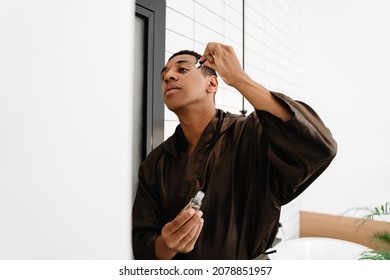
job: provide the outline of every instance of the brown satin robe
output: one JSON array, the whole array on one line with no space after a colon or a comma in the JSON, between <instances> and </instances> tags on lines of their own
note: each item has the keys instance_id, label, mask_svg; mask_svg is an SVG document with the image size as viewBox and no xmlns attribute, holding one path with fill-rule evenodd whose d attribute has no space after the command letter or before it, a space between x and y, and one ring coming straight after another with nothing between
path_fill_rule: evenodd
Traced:
<instances>
[{"instance_id":1,"label":"brown satin robe","mask_svg":"<svg viewBox=\"0 0 390 280\"><path fill-rule=\"evenodd\" d=\"M184 154L186 143L180 124L173 135L153 151L141 165L139 173L139 183L133 209L133 251L135 259L155 259L154 243L164 225L174 219L199 189L206 193L201 209L204 213L204 226L192 252L185 254L177 254L174 259L253 259L262 254L272 245L278 226L281 206L289 202L301 193L325 170L336 155L337 145L330 132L312 109L304 103L293 100L282 94L273 92L280 102L295 114L293 119L286 122L264 111L256 111L248 116L235 115L218 110L215 116L206 128L198 144L188 160Z\"/></svg>"}]
</instances>

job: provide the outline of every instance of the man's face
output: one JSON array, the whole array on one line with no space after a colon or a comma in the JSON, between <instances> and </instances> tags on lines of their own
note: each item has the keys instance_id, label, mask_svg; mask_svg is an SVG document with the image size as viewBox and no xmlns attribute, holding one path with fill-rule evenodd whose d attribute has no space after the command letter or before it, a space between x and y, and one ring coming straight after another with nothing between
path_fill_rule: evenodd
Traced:
<instances>
[{"instance_id":1,"label":"man's face","mask_svg":"<svg viewBox=\"0 0 390 280\"><path fill-rule=\"evenodd\" d=\"M172 58L166 65L161 72L162 86L162 93L164 101L168 108L173 111L176 112L181 109L190 108L187 106L197 106L206 101L207 94L206 87L210 77L202 75L202 70L195 67L196 59L194 56L185 54L186 55L179 55Z\"/></svg>"}]
</instances>

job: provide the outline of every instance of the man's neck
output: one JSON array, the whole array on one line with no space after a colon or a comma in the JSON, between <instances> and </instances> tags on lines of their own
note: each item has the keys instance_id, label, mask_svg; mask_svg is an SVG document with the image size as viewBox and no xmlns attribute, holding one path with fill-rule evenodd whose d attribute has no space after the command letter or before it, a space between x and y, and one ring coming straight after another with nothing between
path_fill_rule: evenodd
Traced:
<instances>
[{"instance_id":1,"label":"man's neck","mask_svg":"<svg viewBox=\"0 0 390 280\"><path fill-rule=\"evenodd\" d=\"M188 144L186 151L186 154L189 159L193 151L198 143L203 132L214 116L215 114L215 107L211 110L204 110L195 112L195 111L188 112L184 114L178 114L180 124Z\"/></svg>"}]
</instances>

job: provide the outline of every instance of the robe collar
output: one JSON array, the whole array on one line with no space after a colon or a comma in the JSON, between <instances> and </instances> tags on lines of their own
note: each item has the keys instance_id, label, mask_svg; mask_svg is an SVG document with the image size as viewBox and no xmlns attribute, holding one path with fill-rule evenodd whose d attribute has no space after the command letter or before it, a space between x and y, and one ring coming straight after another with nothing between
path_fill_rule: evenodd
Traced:
<instances>
[{"instance_id":1,"label":"robe collar","mask_svg":"<svg viewBox=\"0 0 390 280\"><path fill-rule=\"evenodd\" d=\"M240 116L232 114L224 111L217 108L216 113L203 132L198 144L195 148L194 152L200 149L199 148L212 145L216 139L226 131L229 127L233 125ZM187 142L180 124L176 128L175 133L164 142L163 141L162 147L170 154L179 160L181 156L187 145Z\"/></svg>"}]
</instances>

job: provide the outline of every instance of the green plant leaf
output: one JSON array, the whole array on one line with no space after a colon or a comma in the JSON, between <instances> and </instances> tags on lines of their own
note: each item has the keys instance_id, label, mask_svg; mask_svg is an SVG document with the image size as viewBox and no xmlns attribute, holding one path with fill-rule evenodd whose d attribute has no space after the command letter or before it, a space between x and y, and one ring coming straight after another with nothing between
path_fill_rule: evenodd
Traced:
<instances>
[{"instance_id":1,"label":"green plant leaf","mask_svg":"<svg viewBox=\"0 0 390 280\"><path fill-rule=\"evenodd\" d=\"M386 231L380 232L375 232L372 236L372 241L380 248L384 251L389 251L390 253L390 232L385 230Z\"/></svg>"},{"instance_id":2,"label":"green plant leaf","mask_svg":"<svg viewBox=\"0 0 390 280\"><path fill-rule=\"evenodd\" d=\"M360 255L359 259L363 260L367 259L374 260L390 260L390 231L385 230L381 232L374 232L371 238L374 243L380 248L380 251L373 250L365 251ZM387 202L382 205L372 208L367 207L355 208L355 210L365 211L368 214L362 217L362 225L364 225L365 221L370 220L374 220L375 217L379 217L387 215L390 215L390 202Z\"/></svg>"},{"instance_id":3,"label":"green plant leaf","mask_svg":"<svg viewBox=\"0 0 390 280\"><path fill-rule=\"evenodd\" d=\"M359 260L390 260L390 252L384 252L372 250L364 252L360 255Z\"/></svg>"}]
</instances>

